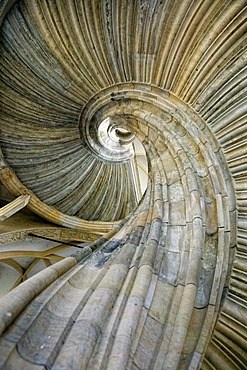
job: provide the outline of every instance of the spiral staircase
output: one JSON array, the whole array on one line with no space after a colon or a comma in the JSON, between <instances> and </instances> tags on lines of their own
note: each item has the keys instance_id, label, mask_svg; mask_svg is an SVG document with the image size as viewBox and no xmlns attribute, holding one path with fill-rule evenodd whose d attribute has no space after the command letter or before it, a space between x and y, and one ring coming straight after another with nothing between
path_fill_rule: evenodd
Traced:
<instances>
[{"instance_id":1,"label":"spiral staircase","mask_svg":"<svg viewBox=\"0 0 247 370\"><path fill-rule=\"evenodd\" d=\"M20 275L11 291L0 298L0 369L52 369L173 370L177 369L240 370L247 368L247 84L247 0L1 0L0 5L0 92L0 170L2 207L0 211L0 262L18 271ZM28 275L39 260L44 262L44 268ZM28 269L20 265L17 258L29 258Z\"/></svg>"}]
</instances>

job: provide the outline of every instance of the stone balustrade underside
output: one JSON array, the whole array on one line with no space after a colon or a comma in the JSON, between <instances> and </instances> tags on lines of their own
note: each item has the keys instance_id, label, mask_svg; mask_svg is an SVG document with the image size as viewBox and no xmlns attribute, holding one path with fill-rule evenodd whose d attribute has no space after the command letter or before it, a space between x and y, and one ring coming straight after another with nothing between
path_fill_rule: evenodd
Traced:
<instances>
[{"instance_id":1,"label":"stone balustrade underside","mask_svg":"<svg viewBox=\"0 0 247 370\"><path fill-rule=\"evenodd\" d=\"M246 322L246 134L246 44L246 1L113 1L16 1L3 20L0 49L1 81L1 180L14 195L30 194L28 207L44 218L63 226L106 234L77 255L69 257L29 279L0 300L0 359L2 368L50 369L199 369L244 369L247 365L246 341L247 337ZM111 131L116 127L134 135L144 146L148 162L148 185L141 202L137 204L133 188L132 155L127 142L116 143ZM6 0L2 6L3 13L9 8Z\"/></svg>"}]
</instances>

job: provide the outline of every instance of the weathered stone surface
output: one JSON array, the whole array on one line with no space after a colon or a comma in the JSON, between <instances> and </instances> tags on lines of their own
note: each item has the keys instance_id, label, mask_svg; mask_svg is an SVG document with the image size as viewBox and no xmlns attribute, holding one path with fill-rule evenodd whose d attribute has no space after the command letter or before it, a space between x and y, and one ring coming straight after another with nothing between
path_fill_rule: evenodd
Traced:
<instances>
[{"instance_id":1,"label":"weathered stone surface","mask_svg":"<svg viewBox=\"0 0 247 370\"><path fill-rule=\"evenodd\" d=\"M21 369L34 370L45 370L46 368L45 366L39 365L32 362L30 362L21 356L17 350L15 349L11 354L6 365L4 365L4 368L8 370L13 370L17 368Z\"/></svg>"},{"instance_id":2,"label":"weathered stone surface","mask_svg":"<svg viewBox=\"0 0 247 370\"><path fill-rule=\"evenodd\" d=\"M1 338L0 341L0 367L3 368L4 368L6 362L11 354L11 353L15 348L16 344L7 340L6 340L3 338Z\"/></svg>"},{"instance_id":3,"label":"weathered stone surface","mask_svg":"<svg viewBox=\"0 0 247 370\"><path fill-rule=\"evenodd\" d=\"M72 318L62 318L48 311L48 309L44 308L31 327L27 331L23 336L18 343L18 350L22 357L31 362L46 366L50 366L52 364L58 353L62 342L67 334L66 331L68 331L72 325ZM36 335L37 332L40 335Z\"/></svg>"},{"instance_id":4,"label":"weathered stone surface","mask_svg":"<svg viewBox=\"0 0 247 370\"><path fill-rule=\"evenodd\" d=\"M98 338L100 334L100 328L94 323L84 320L79 319L75 323L72 330L69 335L59 354L56 359L55 363L53 364L52 369L78 369L79 367L82 369L86 369L94 348L96 344Z\"/></svg>"},{"instance_id":5,"label":"weathered stone surface","mask_svg":"<svg viewBox=\"0 0 247 370\"><path fill-rule=\"evenodd\" d=\"M163 262L160 270L159 277L166 283L168 283L174 286L177 284L179 269L180 271L181 257L181 253L177 252L164 251L164 255Z\"/></svg>"},{"instance_id":6,"label":"weathered stone surface","mask_svg":"<svg viewBox=\"0 0 247 370\"><path fill-rule=\"evenodd\" d=\"M161 337L163 328L161 324L152 318L148 315L146 319L144 327L139 342L138 348L134 356L134 362L138 367L143 369L148 370L152 368L155 361L155 356Z\"/></svg>"},{"instance_id":7,"label":"weathered stone surface","mask_svg":"<svg viewBox=\"0 0 247 370\"><path fill-rule=\"evenodd\" d=\"M174 287L168 284L166 284L162 281L158 280L156 285L154 294L149 310L149 315L159 322L163 325L165 324L169 310L170 310L171 300L172 296L174 292Z\"/></svg>"}]
</instances>

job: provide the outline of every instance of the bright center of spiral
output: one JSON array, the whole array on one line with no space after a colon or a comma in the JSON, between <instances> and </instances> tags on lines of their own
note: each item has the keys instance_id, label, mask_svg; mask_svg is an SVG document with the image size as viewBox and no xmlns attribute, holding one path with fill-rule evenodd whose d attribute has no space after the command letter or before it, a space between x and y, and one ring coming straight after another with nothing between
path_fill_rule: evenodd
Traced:
<instances>
[{"instance_id":1,"label":"bright center of spiral","mask_svg":"<svg viewBox=\"0 0 247 370\"><path fill-rule=\"evenodd\" d=\"M109 118L109 116L102 120L94 119L86 121L81 127L81 139L92 152L101 160L109 162L124 162L128 161L133 157L134 153L132 144L135 139L135 135L125 128L127 124L125 119L117 115Z\"/></svg>"},{"instance_id":2,"label":"bright center of spiral","mask_svg":"<svg viewBox=\"0 0 247 370\"><path fill-rule=\"evenodd\" d=\"M115 141L123 145L126 145L131 143L134 141L135 137L131 132L121 127L119 127L114 125L110 127L109 131L109 135L113 141Z\"/></svg>"}]
</instances>

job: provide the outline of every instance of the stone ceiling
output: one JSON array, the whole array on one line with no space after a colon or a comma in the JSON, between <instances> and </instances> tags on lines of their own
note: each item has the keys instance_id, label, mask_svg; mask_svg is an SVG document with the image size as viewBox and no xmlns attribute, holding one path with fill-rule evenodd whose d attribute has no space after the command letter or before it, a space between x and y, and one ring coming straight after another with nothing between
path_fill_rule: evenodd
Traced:
<instances>
[{"instance_id":1,"label":"stone ceiling","mask_svg":"<svg viewBox=\"0 0 247 370\"><path fill-rule=\"evenodd\" d=\"M1 86L0 138L1 152L0 167L1 181L14 196L28 195L28 208L49 222L101 236L80 252L49 267L17 287L0 301L1 342L0 359L3 368L48 369L199 369L243 369L247 367L246 275L247 183L247 84L246 71L247 49L247 0L185 0L161 1L53 0L11 1L3 0L0 4L1 37L0 48ZM148 166L147 188L140 201L135 190L137 172L133 140L141 142L146 154Z\"/></svg>"}]
</instances>

